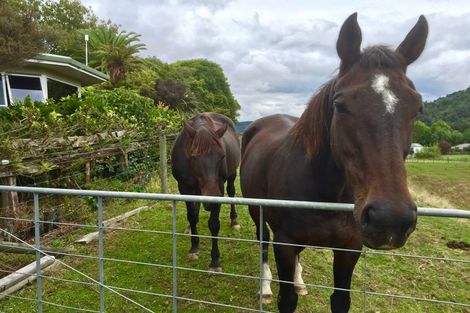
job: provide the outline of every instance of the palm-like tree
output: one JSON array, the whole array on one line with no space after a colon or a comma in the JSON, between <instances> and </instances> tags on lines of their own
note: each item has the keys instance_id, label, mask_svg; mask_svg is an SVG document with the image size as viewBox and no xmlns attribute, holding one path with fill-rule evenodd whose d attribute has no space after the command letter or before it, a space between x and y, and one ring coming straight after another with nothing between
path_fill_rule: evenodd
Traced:
<instances>
[{"instance_id":1,"label":"palm-like tree","mask_svg":"<svg viewBox=\"0 0 470 313\"><path fill-rule=\"evenodd\" d=\"M108 73L112 84L115 85L125 78L126 72L135 68L140 64L140 59L135 55L139 52L146 49L144 44L139 41L140 35L133 32L127 32L123 31L119 32L115 28L103 26L99 26L90 32L90 47L91 53L90 65L95 66Z\"/></svg>"}]
</instances>

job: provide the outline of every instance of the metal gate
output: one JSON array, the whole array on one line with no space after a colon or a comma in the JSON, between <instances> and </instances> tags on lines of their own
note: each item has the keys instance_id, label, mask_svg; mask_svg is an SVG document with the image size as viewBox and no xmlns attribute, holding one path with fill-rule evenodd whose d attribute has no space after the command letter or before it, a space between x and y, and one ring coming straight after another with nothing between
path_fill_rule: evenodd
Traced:
<instances>
[{"instance_id":1,"label":"metal gate","mask_svg":"<svg viewBox=\"0 0 470 313\"><path fill-rule=\"evenodd\" d=\"M352 211L353 204L326 203L259 199L212 197L166 194L102 191L6 186L0 186L0 191L29 193L33 194L34 204L34 222L35 239L34 244L29 246L35 251L36 259L37 296L35 299L10 295L5 296L26 301L36 301L38 312L43 312L43 305L55 306L74 311L97 312L105 312L105 290L122 298L146 312L155 312L150 308L121 293L128 292L172 299L172 312L178 312L178 301L188 301L212 305L223 308L230 308L242 311L268 312L263 306L260 293L259 309L184 297L178 294L178 271L191 271L215 274L211 272L178 266L177 261L177 237L185 235L176 231L177 202L186 201L208 202L224 204L288 207L319 210ZM165 267L172 270L172 289L171 294L163 294L140 290L135 290L110 286L105 283L104 261L113 260L103 256L104 238L103 212L104 208L103 198L120 198L154 200L171 202L172 216L172 231L144 230L148 232L164 234L172 236L172 266L168 265L133 261L116 260L127 263L142 264L159 267ZM88 280L87 284L99 287L99 309L91 310L78 307L67 306L57 303L47 302L42 299L42 280L46 278L64 280L60 278L44 275L41 270L41 258L50 254L41 248L40 225L47 221L40 220L40 200L39 195L51 195L75 196L84 197L95 197L98 203L97 218L97 225L87 225L73 224L73 226L84 227L96 227L98 232L98 265L99 279L95 279L62 261L56 260L68 269L80 274ZM349 292L362 294L364 296L379 296L413 300L454 306L460 308L470 307L470 303L461 303L422 298L410 296L368 291L364 287L364 291L352 289ZM452 209L418 208L418 216L426 216L460 218L470 219L470 211ZM223 240L227 240L251 242L259 244L259 257L260 267L258 276L243 275L234 273L217 273L217 275L225 275L235 277L258 280L260 291L263 280L262 246L263 241L236 238L218 237ZM363 249L363 255L372 254L412 258L422 258L434 261L459 262L470 264L470 259L454 259L438 257L413 255ZM333 289L334 287L324 285L304 283L307 287ZM327 249L324 247L298 245L305 248ZM260 210L260 220L263 221L262 210ZM211 236L198 235L199 237L212 238ZM26 243L19 238L11 234L17 240ZM76 256L69 252L63 255ZM272 281L279 282L279 280L272 279ZM83 282L70 281L83 284ZM3 228L0 231L7 232ZM4 290L0 290L1 295ZM79 257L85 256L75 255Z\"/></svg>"}]
</instances>

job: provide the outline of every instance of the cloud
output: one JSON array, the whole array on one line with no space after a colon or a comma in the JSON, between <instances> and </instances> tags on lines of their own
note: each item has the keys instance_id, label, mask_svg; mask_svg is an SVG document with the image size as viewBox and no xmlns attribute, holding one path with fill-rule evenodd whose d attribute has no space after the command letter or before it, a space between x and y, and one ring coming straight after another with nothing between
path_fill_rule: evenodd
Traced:
<instances>
[{"instance_id":1,"label":"cloud","mask_svg":"<svg viewBox=\"0 0 470 313\"><path fill-rule=\"evenodd\" d=\"M363 34L363 45L384 44L396 47L416 22L420 14L425 14L429 22L430 32L426 49L421 58L409 67L408 74L427 101L470 86L470 35L470 8L465 1L453 1L417 0L413 2L405 1L349 1L331 0L327 2L313 2L306 0L292 2L244 0L235 1L225 0L166 0L162 1L140 0L131 2L127 0L81 0L86 5L91 5L95 13L102 18L109 18L114 22L122 25L123 29L142 34L142 40L147 46L146 55L154 55L166 62L173 62L180 59L203 58L213 60L222 66L235 96L241 105L240 120L249 120L273 113L288 113L300 115L312 94L324 83L333 77L339 64L335 48L339 28L346 17L353 12L359 11L359 21Z\"/></svg>"}]
</instances>

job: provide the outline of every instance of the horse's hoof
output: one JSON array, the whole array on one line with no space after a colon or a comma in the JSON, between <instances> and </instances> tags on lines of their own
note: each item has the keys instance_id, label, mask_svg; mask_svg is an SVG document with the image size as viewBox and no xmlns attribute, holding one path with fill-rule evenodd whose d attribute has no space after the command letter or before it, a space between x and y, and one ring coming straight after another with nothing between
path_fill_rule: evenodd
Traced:
<instances>
[{"instance_id":1,"label":"horse's hoof","mask_svg":"<svg viewBox=\"0 0 470 313\"><path fill-rule=\"evenodd\" d=\"M198 253L189 253L188 258L191 260L196 260L200 257L198 257Z\"/></svg>"},{"instance_id":2,"label":"horse's hoof","mask_svg":"<svg viewBox=\"0 0 470 313\"><path fill-rule=\"evenodd\" d=\"M241 228L242 227L238 224L233 225L231 226L233 230L239 231Z\"/></svg>"},{"instance_id":3,"label":"horse's hoof","mask_svg":"<svg viewBox=\"0 0 470 313\"><path fill-rule=\"evenodd\" d=\"M262 297L262 303L265 305L271 304L273 300L273 298L272 294L264 294Z\"/></svg>"},{"instance_id":4,"label":"horse's hoof","mask_svg":"<svg viewBox=\"0 0 470 313\"><path fill-rule=\"evenodd\" d=\"M209 270L211 272L221 273L222 272L222 268L220 267L209 267L208 271Z\"/></svg>"},{"instance_id":5,"label":"horse's hoof","mask_svg":"<svg viewBox=\"0 0 470 313\"><path fill-rule=\"evenodd\" d=\"M190 226L189 226L185 228L184 233L185 234L191 234L191 230Z\"/></svg>"},{"instance_id":6,"label":"horse's hoof","mask_svg":"<svg viewBox=\"0 0 470 313\"><path fill-rule=\"evenodd\" d=\"M308 291L306 287L304 286L294 286L295 290L295 292L299 295L304 296L302 295L307 295L308 293Z\"/></svg>"}]
</instances>

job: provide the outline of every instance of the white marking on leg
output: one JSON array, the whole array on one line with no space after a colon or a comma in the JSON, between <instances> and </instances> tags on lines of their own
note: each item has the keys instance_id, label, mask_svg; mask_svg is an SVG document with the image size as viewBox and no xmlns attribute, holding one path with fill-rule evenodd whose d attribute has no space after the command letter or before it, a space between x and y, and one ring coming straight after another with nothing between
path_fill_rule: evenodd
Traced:
<instances>
[{"instance_id":1,"label":"white marking on leg","mask_svg":"<svg viewBox=\"0 0 470 313\"><path fill-rule=\"evenodd\" d=\"M302 295L306 295L308 292L302 277L302 271L303 269L299 261L298 257L296 257L296 264L294 276L294 286L297 293L297 294Z\"/></svg>"},{"instance_id":2,"label":"white marking on leg","mask_svg":"<svg viewBox=\"0 0 470 313\"><path fill-rule=\"evenodd\" d=\"M382 96L382 99L385 105L386 111L391 114L394 112L396 103L398 102L398 100L394 93L390 90L389 79L386 75L382 74L376 74L373 79L372 86L373 90L378 94Z\"/></svg>"},{"instance_id":3,"label":"white marking on leg","mask_svg":"<svg viewBox=\"0 0 470 313\"><path fill-rule=\"evenodd\" d=\"M272 274L269 267L268 263L263 263L263 274L262 291L262 295L263 297L270 296L273 294L270 286L272 278Z\"/></svg>"}]
</instances>

